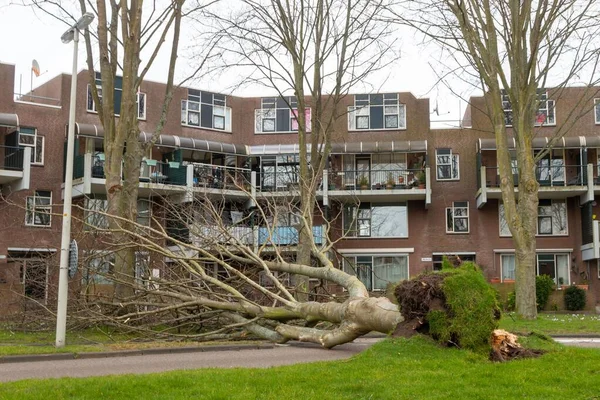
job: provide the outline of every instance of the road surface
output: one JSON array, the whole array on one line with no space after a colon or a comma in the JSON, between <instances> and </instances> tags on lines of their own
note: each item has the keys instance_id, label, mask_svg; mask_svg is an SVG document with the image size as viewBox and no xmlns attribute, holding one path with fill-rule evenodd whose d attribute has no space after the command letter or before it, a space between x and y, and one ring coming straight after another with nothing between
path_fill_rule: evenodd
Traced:
<instances>
[{"instance_id":1,"label":"road surface","mask_svg":"<svg viewBox=\"0 0 600 400\"><path fill-rule=\"evenodd\" d=\"M313 346L277 346L273 348L245 350L183 353L119 357L8 363L0 363L0 382L5 382L33 378L85 377L124 374L143 374L185 369L251 367L256 368L266 368L275 366L322 361L345 359L360 352L376 342L380 338L361 338L352 343L339 346L331 350L326 350Z\"/></svg>"}]
</instances>

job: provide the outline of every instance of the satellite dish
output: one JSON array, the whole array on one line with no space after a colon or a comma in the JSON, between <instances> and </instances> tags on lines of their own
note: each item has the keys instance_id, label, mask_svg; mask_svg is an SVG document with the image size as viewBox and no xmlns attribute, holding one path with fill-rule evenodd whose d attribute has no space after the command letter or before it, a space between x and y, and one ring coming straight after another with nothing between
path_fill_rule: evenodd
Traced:
<instances>
[{"instance_id":1,"label":"satellite dish","mask_svg":"<svg viewBox=\"0 0 600 400\"><path fill-rule=\"evenodd\" d=\"M73 239L70 244L69 249L69 259L68 266L69 278L73 278L76 275L78 267L78 246L77 241Z\"/></svg>"}]
</instances>

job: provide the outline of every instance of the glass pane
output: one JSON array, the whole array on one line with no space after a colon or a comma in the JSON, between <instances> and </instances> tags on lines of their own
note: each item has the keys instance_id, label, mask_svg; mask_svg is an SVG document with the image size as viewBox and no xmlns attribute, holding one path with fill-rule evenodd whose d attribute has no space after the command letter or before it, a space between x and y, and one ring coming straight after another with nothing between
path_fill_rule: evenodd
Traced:
<instances>
[{"instance_id":1,"label":"glass pane","mask_svg":"<svg viewBox=\"0 0 600 400\"><path fill-rule=\"evenodd\" d=\"M447 227L446 225L447 232L453 232L453 209L451 208L447 208L446 211L446 221Z\"/></svg>"},{"instance_id":2,"label":"glass pane","mask_svg":"<svg viewBox=\"0 0 600 400\"><path fill-rule=\"evenodd\" d=\"M557 285L570 285L569 272L569 254L557 254L556 257Z\"/></svg>"},{"instance_id":3,"label":"glass pane","mask_svg":"<svg viewBox=\"0 0 600 400\"><path fill-rule=\"evenodd\" d=\"M502 255L501 258L502 280L508 280L506 279L515 280L515 255Z\"/></svg>"},{"instance_id":4,"label":"glass pane","mask_svg":"<svg viewBox=\"0 0 600 400\"><path fill-rule=\"evenodd\" d=\"M400 205L396 206L382 206L372 207L372 215L371 220L373 237L408 237L408 224L407 209L406 205Z\"/></svg>"},{"instance_id":5,"label":"glass pane","mask_svg":"<svg viewBox=\"0 0 600 400\"><path fill-rule=\"evenodd\" d=\"M385 118L385 128L398 128L398 116L396 115L387 115Z\"/></svg>"},{"instance_id":6,"label":"glass pane","mask_svg":"<svg viewBox=\"0 0 600 400\"><path fill-rule=\"evenodd\" d=\"M505 210L503 204L499 204L499 215L500 235L503 236L512 236L505 216Z\"/></svg>"},{"instance_id":7,"label":"glass pane","mask_svg":"<svg viewBox=\"0 0 600 400\"><path fill-rule=\"evenodd\" d=\"M367 116L357 116L356 119L356 129L368 129L369 127L369 117Z\"/></svg>"},{"instance_id":8,"label":"glass pane","mask_svg":"<svg viewBox=\"0 0 600 400\"><path fill-rule=\"evenodd\" d=\"M551 207L552 211L552 216L553 234L558 235L562 235L567 234L567 216L566 203L562 202L553 202Z\"/></svg>"},{"instance_id":9,"label":"glass pane","mask_svg":"<svg viewBox=\"0 0 600 400\"><path fill-rule=\"evenodd\" d=\"M552 234L552 218L550 217L538 217L538 234Z\"/></svg>"},{"instance_id":10,"label":"glass pane","mask_svg":"<svg viewBox=\"0 0 600 400\"><path fill-rule=\"evenodd\" d=\"M39 135L36 139L36 144L35 149L32 153L32 162L39 164L43 163L43 153L44 137L40 136Z\"/></svg>"},{"instance_id":11,"label":"glass pane","mask_svg":"<svg viewBox=\"0 0 600 400\"><path fill-rule=\"evenodd\" d=\"M452 178L454 179L458 179L459 175L459 155L453 155L452 158Z\"/></svg>"},{"instance_id":12,"label":"glass pane","mask_svg":"<svg viewBox=\"0 0 600 400\"><path fill-rule=\"evenodd\" d=\"M538 255L538 275L548 275L554 279L556 278L554 258L553 255Z\"/></svg>"},{"instance_id":13,"label":"glass pane","mask_svg":"<svg viewBox=\"0 0 600 400\"><path fill-rule=\"evenodd\" d=\"M198 112L188 112L188 119L187 123L190 125L197 126L199 126L200 117Z\"/></svg>"},{"instance_id":14,"label":"glass pane","mask_svg":"<svg viewBox=\"0 0 600 400\"><path fill-rule=\"evenodd\" d=\"M437 178L440 179L451 179L451 166L449 165L439 165L438 163L437 170Z\"/></svg>"},{"instance_id":15,"label":"glass pane","mask_svg":"<svg viewBox=\"0 0 600 400\"><path fill-rule=\"evenodd\" d=\"M264 118L262 122L262 131L265 132L274 132L275 130L275 119L268 119Z\"/></svg>"},{"instance_id":16,"label":"glass pane","mask_svg":"<svg viewBox=\"0 0 600 400\"><path fill-rule=\"evenodd\" d=\"M216 129L225 129L225 118L222 116L215 115L213 118L213 127Z\"/></svg>"},{"instance_id":17,"label":"glass pane","mask_svg":"<svg viewBox=\"0 0 600 400\"><path fill-rule=\"evenodd\" d=\"M454 222L454 232L468 232L469 229L468 224L468 218L456 218L456 216L455 215Z\"/></svg>"},{"instance_id":18,"label":"glass pane","mask_svg":"<svg viewBox=\"0 0 600 400\"><path fill-rule=\"evenodd\" d=\"M374 277L373 282L373 290L385 290L389 282L390 283L394 283L408 278L408 270L407 257L403 256L399 256L395 257L373 257L373 273Z\"/></svg>"},{"instance_id":19,"label":"glass pane","mask_svg":"<svg viewBox=\"0 0 600 400\"><path fill-rule=\"evenodd\" d=\"M366 286L367 290L372 290L372 270L371 263L358 263L356 269L357 267L357 276L362 283Z\"/></svg>"}]
</instances>

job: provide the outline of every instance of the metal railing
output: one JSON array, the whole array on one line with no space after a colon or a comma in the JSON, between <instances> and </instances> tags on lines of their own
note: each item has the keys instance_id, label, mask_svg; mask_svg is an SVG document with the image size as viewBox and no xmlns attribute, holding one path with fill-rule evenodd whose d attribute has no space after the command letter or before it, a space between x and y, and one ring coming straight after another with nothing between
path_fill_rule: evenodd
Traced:
<instances>
[{"instance_id":1,"label":"metal railing","mask_svg":"<svg viewBox=\"0 0 600 400\"><path fill-rule=\"evenodd\" d=\"M197 163L192 163L193 167L193 186L197 187L216 188L220 189L237 190L249 189L251 182L251 170L243 168L222 166L216 165Z\"/></svg>"},{"instance_id":2,"label":"metal railing","mask_svg":"<svg viewBox=\"0 0 600 400\"><path fill-rule=\"evenodd\" d=\"M556 165L554 166L536 166L535 173L536 179L542 187L557 187L580 186L588 185L585 179L585 175L586 165ZM485 172L485 187L496 188L500 187L501 182L498 167L486 167ZM518 186L518 171L513 167L513 185Z\"/></svg>"},{"instance_id":3,"label":"metal railing","mask_svg":"<svg viewBox=\"0 0 600 400\"><path fill-rule=\"evenodd\" d=\"M16 147L0 145L0 169L4 170L23 171L24 149L20 147Z\"/></svg>"},{"instance_id":4,"label":"metal railing","mask_svg":"<svg viewBox=\"0 0 600 400\"><path fill-rule=\"evenodd\" d=\"M33 93L29 93L25 94L15 93L14 96L14 100L17 101L30 103L43 105L60 106L61 104L61 99L43 96L34 95Z\"/></svg>"},{"instance_id":5,"label":"metal railing","mask_svg":"<svg viewBox=\"0 0 600 400\"><path fill-rule=\"evenodd\" d=\"M340 190L347 189L370 190L395 189L407 189L415 187L426 187L426 174L424 169L383 169L379 170L346 170L330 173L329 183L330 189L336 189Z\"/></svg>"}]
</instances>

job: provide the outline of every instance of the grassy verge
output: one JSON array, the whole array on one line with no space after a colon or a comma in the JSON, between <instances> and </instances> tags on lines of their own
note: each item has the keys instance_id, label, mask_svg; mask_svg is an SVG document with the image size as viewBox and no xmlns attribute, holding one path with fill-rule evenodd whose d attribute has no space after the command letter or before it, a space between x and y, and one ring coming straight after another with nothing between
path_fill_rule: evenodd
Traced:
<instances>
[{"instance_id":1,"label":"grassy verge","mask_svg":"<svg viewBox=\"0 0 600 400\"><path fill-rule=\"evenodd\" d=\"M588 334L600 335L600 315L584 314L539 314L537 320L524 320L519 318L513 313L510 314L504 314L500 323L500 327L509 331L517 333L527 333L533 331L551 335Z\"/></svg>"},{"instance_id":2,"label":"grassy verge","mask_svg":"<svg viewBox=\"0 0 600 400\"><path fill-rule=\"evenodd\" d=\"M529 346L549 348L549 353L537 359L520 360L502 364L490 363L485 356L466 351L442 348L425 338L416 337L409 340L387 340L377 344L365 352L347 361L307 364L266 369L246 369L179 371L141 376L133 375L78 379L32 380L0 384L0 399L35 399L51 397L55 399L234 399L445 399L508 399L517 398L540 399L577 399L593 398L598 395L598 381L600 377L600 350L568 348L533 338L529 339Z\"/></svg>"}]
</instances>

